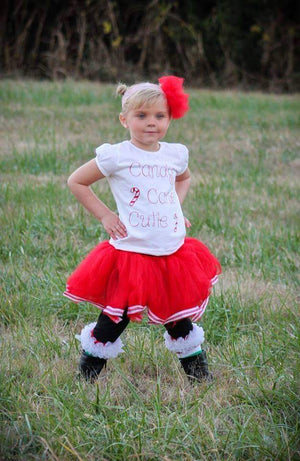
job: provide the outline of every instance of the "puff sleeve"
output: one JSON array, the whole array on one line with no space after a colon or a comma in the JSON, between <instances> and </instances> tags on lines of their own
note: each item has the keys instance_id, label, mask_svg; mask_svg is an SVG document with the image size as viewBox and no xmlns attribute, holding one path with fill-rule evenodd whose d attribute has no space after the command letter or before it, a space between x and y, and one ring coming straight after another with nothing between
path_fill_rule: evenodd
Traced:
<instances>
[{"instance_id":1,"label":"puff sleeve","mask_svg":"<svg viewBox=\"0 0 300 461\"><path fill-rule=\"evenodd\" d=\"M115 147L115 146L108 143L105 143L95 149L96 163L100 171L106 176L111 176L117 170L118 160L118 152Z\"/></svg>"},{"instance_id":2,"label":"puff sleeve","mask_svg":"<svg viewBox=\"0 0 300 461\"><path fill-rule=\"evenodd\" d=\"M188 167L189 157L189 152L186 146L182 144L176 144L178 159L178 166L177 175L181 175L182 174L186 171Z\"/></svg>"}]
</instances>

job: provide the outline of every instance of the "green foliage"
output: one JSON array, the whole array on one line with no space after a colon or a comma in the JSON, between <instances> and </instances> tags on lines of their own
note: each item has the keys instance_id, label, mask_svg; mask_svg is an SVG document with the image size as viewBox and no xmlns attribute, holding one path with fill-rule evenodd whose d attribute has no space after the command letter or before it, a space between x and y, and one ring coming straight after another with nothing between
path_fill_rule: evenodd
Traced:
<instances>
[{"instance_id":1,"label":"green foliage","mask_svg":"<svg viewBox=\"0 0 300 461\"><path fill-rule=\"evenodd\" d=\"M67 276L98 241L106 238L101 226L78 205L66 186L66 178L74 168L91 158L95 147L103 142L118 142L126 136L123 128L116 123L119 110L112 86L83 82L28 82L5 80L0 85L3 112L1 164L1 296L0 313L1 349L0 380L0 458L4 460L142 460L296 460L299 443L299 400L297 389L299 359L297 295L299 266L298 216L296 212L299 194L299 97L191 90L191 110L184 119L171 123L168 140L186 143L190 150L190 163L193 179L191 191L184 204L184 211L193 224L189 234L205 242L222 262L223 274L215 288L203 319L209 363L214 375L213 383L190 386L175 357L163 346L163 326L149 326L145 317L141 325L130 325L124 334L125 354L111 361L98 381L92 386L78 378L77 364L81 348L75 338L82 326L97 318L98 312L93 306L74 304L62 296ZM94 189L110 207L115 206L106 183L101 181Z\"/></svg>"}]
</instances>

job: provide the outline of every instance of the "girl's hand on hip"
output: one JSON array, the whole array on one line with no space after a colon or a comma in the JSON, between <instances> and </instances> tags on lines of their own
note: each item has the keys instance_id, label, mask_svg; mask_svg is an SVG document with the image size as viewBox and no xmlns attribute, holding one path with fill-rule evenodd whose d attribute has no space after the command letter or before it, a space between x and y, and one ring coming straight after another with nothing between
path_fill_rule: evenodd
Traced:
<instances>
[{"instance_id":1,"label":"girl's hand on hip","mask_svg":"<svg viewBox=\"0 0 300 461\"><path fill-rule=\"evenodd\" d=\"M186 228L190 228L191 227L191 223L188 218L184 217L185 226Z\"/></svg>"},{"instance_id":2,"label":"girl's hand on hip","mask_svg":"<svg viewBox=\"0 0 300 461\"><path fill-rule=\"evenodd\" d=\"M127 231L125 226L120 220L117 214L116 214L111 211L110 211L104 215L101 220L101 222L106 232L115 240L119 238L125 238L127 235Z\"/></svg>"}]
</instances>

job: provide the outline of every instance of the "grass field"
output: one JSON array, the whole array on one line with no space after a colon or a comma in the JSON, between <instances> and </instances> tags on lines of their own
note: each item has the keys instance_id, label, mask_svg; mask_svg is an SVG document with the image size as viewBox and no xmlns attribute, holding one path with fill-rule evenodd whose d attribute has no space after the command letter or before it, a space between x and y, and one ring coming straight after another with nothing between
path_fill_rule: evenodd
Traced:
<instances>
[{"instance_id":1,"label":"grass field","mask_svg":"<svg viewBox=\"0 0 300 461\"><path fill-rule=\"evenodd\" d=\"M77 378L77 365L80 348L74 337L85 324L95 320L99 314L95 307L74 304L62 296L66 278L85 254L106 236L101 226L78 205L66 186L66 178L78 166L93 157L94 148L104 142L118 142L127 135L118 123L119 100L114 98L114 86L70 81L59 83L3 80L0 84L2 102L1 125L1 366L0 389L1 409L0 460L144 460L299 460L299 404L297 378L299 359L297 293L299 270L299 183L300 162L299 96L253 94L191 90L191 110L183 120L173 122L166 140L186 143L190 150L190 165L193 176L192 187L184 205L184 211L193 223L189 234L205 242L222 262L223 272L203 319L208 357L215 377L213 383L190 386L175 359L163 346L163 327L149 326L146 320L140 325L130 325L123 337L126 353L109 363L105 372L93 386ZM95 190L114 210L114 203L106 182L95 185Z\"/></svg>"}]
</instances>

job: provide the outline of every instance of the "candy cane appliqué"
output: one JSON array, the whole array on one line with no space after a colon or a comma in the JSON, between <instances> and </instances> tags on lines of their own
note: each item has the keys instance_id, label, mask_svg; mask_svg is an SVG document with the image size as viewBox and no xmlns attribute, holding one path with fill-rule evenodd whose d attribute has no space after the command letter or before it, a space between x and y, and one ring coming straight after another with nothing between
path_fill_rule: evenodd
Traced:
<instances>
[{"instance_id":1,"label":"candy cane appliqu\u00e9","mask_svg":"<svg viewBox=\"0 0 300 461\"><path fill-rule=\"evenodd\" d=\"M178 217L176 213L175 213L173 217L174 217L174 232L177 232L178 224Z\"/></svg>"},{"instance_id":2,"label":"candy cane appliqu\u00e9","mask_svg":"<svg viewBox=\"0 0 300 461\"><path fill-rule=\"evenodd\" d=\"M140 196L140 192L139 188L135 187L132 187L130 191L130 192L134 194L133 198L132 199L129 204L130 206L134 206L134 205Z\"/></svg>"}]
</instances>

